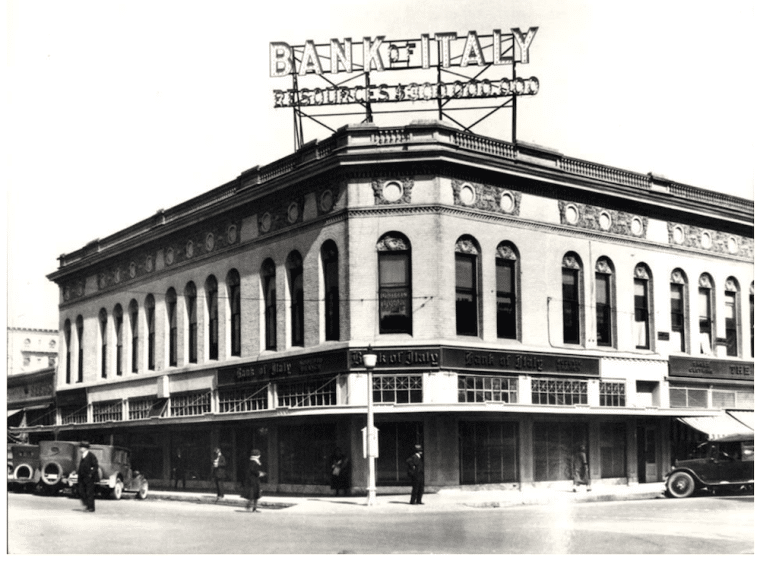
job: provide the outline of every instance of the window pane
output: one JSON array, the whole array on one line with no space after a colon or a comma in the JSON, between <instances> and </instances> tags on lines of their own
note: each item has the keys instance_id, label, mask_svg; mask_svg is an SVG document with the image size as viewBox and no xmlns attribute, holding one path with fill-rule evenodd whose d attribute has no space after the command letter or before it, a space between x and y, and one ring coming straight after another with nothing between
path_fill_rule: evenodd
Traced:
<instances>
[{"instance_id":1,"label":"window pane","mask_svg":"<svg viewBox=\"0 0 760 561\"><path fill-rule=\"evenodd\" d=\"M497 291L507 293L512 293L514 290L513 284L514 268L514 262L500 259L496 259Z\"/></svg>"},{"instance_id":2,"label":"window pane","mask_svg":"<svg viewBox=\"0 0 760 561\"><path fill-rule=\"evenodd\" d=\"M474 287L474 261L469 255L457 254L456 257L456 285L458 289L467 289L472 290Z\"/></svg>"},{"instance_id":3,"label":"window pane","mask_svg":"<svg viewBox=\"0 0 760 561\"><path fill-rule=\"evenodd\" d=\"M380 254L380 285L392 285L407 284L408 280L407 275L407 268L408 254L403 252L389 252Z\"/></svg>"}]
</instances>

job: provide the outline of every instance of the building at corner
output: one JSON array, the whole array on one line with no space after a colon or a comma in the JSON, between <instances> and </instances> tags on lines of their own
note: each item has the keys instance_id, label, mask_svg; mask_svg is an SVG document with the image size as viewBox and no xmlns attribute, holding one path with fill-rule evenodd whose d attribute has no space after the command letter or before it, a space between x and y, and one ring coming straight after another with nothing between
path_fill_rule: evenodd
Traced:
<instances>
[{"instance_id":1,"label":"building at corner","mask_svg":"<svg viewBox=\"0 0 760 561\"><path fill-rule=\"evenodd\" d=\"M588 450L592 480L621 484L661 481L676 456L707 435L751 430L739 420L754 409L753 319L754 202L570 157L532 144L510 143L462 132L435 121L385 129L371 124L349 126L274 163L250 169L228 183L61 257L59 269L48 277L60 286L60 351L57 370L55 426L28 427L29 433L124 445L133 449L134 465L155 482L171 480L176 450L183 450L189 487L208 484L212 449L218 445L228 459L231 486L240 481L251 448L262 450L269 490L327 492L333 451L339 446L351 459L353 491L362 492L367 479L361 432L366 420L368 378L361 359L369 344L379 357L372 379L375 419L379 432L378 485L381 491L408 484L404 462L416 442L425 445L427 486L568 486L571 456L582 443Z\"/></svg>"}]
</instances>

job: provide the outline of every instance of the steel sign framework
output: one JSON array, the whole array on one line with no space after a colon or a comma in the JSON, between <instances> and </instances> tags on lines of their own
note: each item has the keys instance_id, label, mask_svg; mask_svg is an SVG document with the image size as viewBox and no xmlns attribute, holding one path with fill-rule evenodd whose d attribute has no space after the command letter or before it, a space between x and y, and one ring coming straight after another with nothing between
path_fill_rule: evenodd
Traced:
<instances>
[{"instance_id":1,"label":"steel sign framework","mask_svg":"<svg viewBox=\"0 0 760 561\"><path fill-rule=\"evenodd\" d=\"M523 78L516 76L516 64L529 64L529 50L538 28L533 26L525 33L514 27L508 35L495 28L491 34L479 35L475 30L461 36L454 33L423 34L417 39L386 40L385 36L365 37L359 42L349 38L333 39L322 45L308 39L303 45L292 46L283 42L270 42L270 76L274 78L290 77L292 84L290 89L273 90L275 108L292 108L293 114L295 149L303 146L303 118L308 119L333 132L325 120L353 115L364 115L364 122L372 123L374 114L437 112L439 120L447 119L466 132L502 109L511 109L512 141L516 141L516 109L518 96L535 95L540 87L536 77ZM373 83L372 77L388 71L406 71L408 80L403 83ZM476 120L466 125L452 115L456 111L480 112ZM390 103L412 104L412 108L379 111L372 106ZM300 87L299 80L320 79L322 87ZM341 110L354 105L361 106L361 111ZM436 80L429 80L435 70Z\"/></svg>"}]
</instances>

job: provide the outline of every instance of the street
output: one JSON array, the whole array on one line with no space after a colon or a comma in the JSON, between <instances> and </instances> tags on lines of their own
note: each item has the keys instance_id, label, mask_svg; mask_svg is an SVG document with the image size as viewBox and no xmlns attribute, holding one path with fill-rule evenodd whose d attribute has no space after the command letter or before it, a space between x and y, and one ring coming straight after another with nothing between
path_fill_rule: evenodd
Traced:
<instances>
[{"instance_id":1,"label":"street","mask_svg":"<svg viewBox=\"0 0 760 561\"><path fill-rule=\"evenodd\" d=\"M8 494L8 552L14 554L145 553L250 553L281 554L314 553L326 554L345 553L520 553L565 554L603 553L634 554L733 554L754 552L754 496L711 496L680 500L666 499L597 503L527 506L493 509L459 507L438 511L401 504L374 510L354 504L339 505L338 511L321 512L316 498L309 510L300 505L253 514L237 507L154 500L140 501L128 497L120 501L98 500L96 514L84 513L80 501L71 498Z\"/></svg>"}]
</instances>

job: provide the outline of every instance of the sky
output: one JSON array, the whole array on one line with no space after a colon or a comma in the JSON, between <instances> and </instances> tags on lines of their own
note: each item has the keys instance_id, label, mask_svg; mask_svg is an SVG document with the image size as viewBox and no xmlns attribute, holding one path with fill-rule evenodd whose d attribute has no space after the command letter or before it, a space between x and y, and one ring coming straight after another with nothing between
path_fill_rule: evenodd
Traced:
<instances>
[{"instance_id":1,"label":"sky","mask_svg":"<svg viewBox=\"0 0 760 561\"><path fill-rule=\"evenodd\" d=\"M5 0L5 71L4 128L7 135L2 176L6 200L6 313L8 326L58 329L58 288L45 277L58 268L58 257L236 178L243 171L288 155L293 150L292 111L273 108L273 89L288 88L288 79L269 77L269 42L326 43L333 37L405 39L443 32L490 34L495 29L539 27L530 49L530 64L518 66L518 75L540 79L539 95L518 102L517 140L546 146L569 156L641 173L651 172L682 183L754 200L754 79L756 70L753 1L597 0L290 0L286 2L142 0ZM510 131L495 118L472 132L510 141ZM329 130L306 123L304 140L327 137ZM411 118L403 115L378 119L379 125L404 124ZM362 117L349 117L334 126L360 121Z\"/></svg>"}]
</instances>

